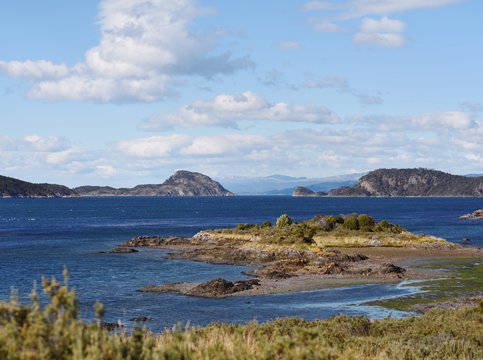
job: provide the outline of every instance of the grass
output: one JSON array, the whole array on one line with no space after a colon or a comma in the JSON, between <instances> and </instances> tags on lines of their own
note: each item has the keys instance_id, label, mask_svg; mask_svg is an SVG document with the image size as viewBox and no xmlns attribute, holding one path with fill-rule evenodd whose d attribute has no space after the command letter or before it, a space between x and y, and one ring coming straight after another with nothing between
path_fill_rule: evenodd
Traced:
<instances>
[{"instance_id":1,"label":"grass","mask_svg":"<svg viewBox=\"0 0 483 360\"><path fill-rule=\"evenodd\" d=\"M470 309L432 311L420 317L372 321L365 317L338 316L327 320L313 321L291 318L280 319L264 324L250 323L245 325L225 324L214 324L201 328L184 328L180 326L156 335L143 329L136 329L131 333L110 333L99 326L102 315L102 306L97 305L98 320L88 325L78 319L78 307L75 294L64 285L53 279L43 281L44 292L50 300L48 305L41 308L38 295L33 293L32 304L23 307L14 297L9 303L0 303L0 358L8 360L37 359L221 359L427 359L483 359L483 303L478 307Z\"/></svg>"},{"instance_id":2,"label":"grass","mask_svg":"<svg viewBox=\"0 0 483 360\"><path fill-rule=\"evenodd\" d=\"M309 244L324 247L421 247L426 248L439 247L450 248L458 246L443 239L432 236L415 234L406 231L396 224L392 224L384 220L377 223L371 216L364 214L352 214L345 216L317 215L313 218L300 222L295 222L284 213L277 221L277 226L272 226L268 221L261 224L240 224L230 229L207 230L207 232L213 234L219 239L248 241L266 244L274 244L288 246L298 245L307 248Z\"/></svg>"},{"instance_id":3,"label":"grass","mask_svg":"<svg viewBox=\"0 0 483 360\"><path fill-rule=\"evenodd\" d=\"M437 259L419 268L436 272L435 278L415 283L411 286L419 286L424 292L407 297L386 300L370 303L373 305L377 305L400 310L410 310L412 306L417 304L438 303L451 300L462 297L483 296L483 263L481 263L481 258L463 258L453 259Z\"/></svg>"}]
</instances>

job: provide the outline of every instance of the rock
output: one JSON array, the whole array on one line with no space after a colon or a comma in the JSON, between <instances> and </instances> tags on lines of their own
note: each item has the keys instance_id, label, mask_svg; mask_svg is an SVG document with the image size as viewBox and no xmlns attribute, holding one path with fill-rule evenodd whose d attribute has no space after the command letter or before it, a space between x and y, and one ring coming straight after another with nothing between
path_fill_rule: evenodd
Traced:
<instances>
[{"instance_id":1,"label":"rock","mask_svg":"<svg viewBox=\"0 0 483 360\"><path fill-rule=\"evenodd\" d=\"M242 291L250 290L255 286L261 285L260 284L259 280L255 279L247 280L242 280L234 282L228 281L222 278L219 278L200 284L196 286L187 292L188 295L207 297L221 297L236 293Z\"/></svg>"},{"instance_id":2,"label":"rock","mask_svg":"<svg viewBox=\"0 0 483 360\"><path fill-rule=\"evenodd\" d=\"M383 264L377 271L377 273L385 275L388 274L402 274L406 272L406 269L403 268L395 265L394 264L386 263L387 264Z\"/></svg>"},{"instance_id":3,"label":"rock","mask_svg":"<svg viewBox=\"0 0 483 360\"><path fill-rule=\"evenodd\" d=\"M130 318L129 321L138 322L145 322L153 319L151 317L141 316L142 317L138 317Z\"/></svg>"},{"instance_id":4,"label":"rock","mask_svg":"<svg viewBox=\"0 0 483 360\"><path fill-rule=\"evenodd\" d=\"M112 253L135 253L140 252L137 250L132 248L122 247L116 247L109 252Z\"/></svg>"},{"instance_id":5,"label":"rock","mask_svg":"<svg viewBox=\"0 0 483 360\"><path fill-rule=\"evenodd\" d=\"M192 240L191 238L171 237L164 238L157 236L137 236L125 242L124 242L119 245L121 247L155 247L175 245L179 245L190 244Z\"/></svg>"},{"instance_id":6,"label":"rock","mask_svg":"<svg viewBox=\"0 0 483 360\"><path fill-rule=\"evenodd\" d=\"M106 322L102 322L100 325L100 327L109 331L112 331L118 328L123 328L124 326L120 320L119 319L117 323Z\"/></svg>"},{"instance_id":7,"label":"rock","mask_svg":"<svg viewBox=\"0 0 483 360\"><path fill-rule=\"evenodd\" d=\"M483 209L478 209L471 213L460 216L459 219L464 219L479 220L483 219Z\"/></svg>"},{"instance_id":8,"label":"rock","mask_svg":"<svg viewBox=\"0 0 483 360\"><path fill-rule=\"evenodd\" d=\"M329 264L325 265L321 272L324 275L329 275L340 274L344 272L346 270L345 267L336 262L330 262Z\"/></svg>"}]
</instances>

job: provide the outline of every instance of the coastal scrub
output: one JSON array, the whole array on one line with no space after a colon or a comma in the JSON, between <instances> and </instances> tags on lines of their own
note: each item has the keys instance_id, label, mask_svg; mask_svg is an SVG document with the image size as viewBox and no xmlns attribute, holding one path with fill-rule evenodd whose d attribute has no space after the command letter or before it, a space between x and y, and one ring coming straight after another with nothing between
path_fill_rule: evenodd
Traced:
<instances>
[{"instance_id":1,"label":"coastal scrub","mask_svg":"<svg viewBox=\"0 0 483 360\"><path fill-rule=\"evenodd\" d=\"M483 358L483 303L476 307L453 310L433 310L421 316L398 319L371 320L366 317L337 316L327 320L310 321L294 318L280 319L263 324L253 323L242 325L219 323L200 328L187 328L179 326L159 334L154 334L144 329L134 329L130 331L110 332L102 326L102 306L96 305L98 319L90 324L78 319L78 305L75 293L69 290L65 281L62 285L54 279L43 279L43 289L50 301L45 307L41 307L38 296L34 291L31 305L21 305L14 296L8 303L0 303L0 359L8 359L177 359L306 359L310 358L333 359L479 359Z\"/></svg>"}]
</instances>

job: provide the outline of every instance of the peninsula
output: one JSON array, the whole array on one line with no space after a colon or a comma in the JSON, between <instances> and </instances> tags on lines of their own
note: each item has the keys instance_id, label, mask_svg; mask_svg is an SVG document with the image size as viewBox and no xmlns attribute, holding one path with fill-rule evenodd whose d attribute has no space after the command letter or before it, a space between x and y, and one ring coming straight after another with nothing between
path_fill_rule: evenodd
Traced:
<instances>
[{"instance_id":1,"label":"peninsula","mask_svg":"<svg viewBox=\"0 0 483 360\"><path fill-rule=\"evenodd\" d=\"M385 221L376 222L371 216L364 214L351 214L342 216L318 215L311 219L300 222L293 221L287 214L280 216L274 225L267 221L260 224L240 224L234 228L201 231L191 238L174 237L138 236L119 245L126 248L146 247L164 248L176 251L168 256L175 259L186 259L211 263L249 265L255 267L245 274L255 278L232 282L220 278L204 283L147 284L139 291L150 292L177 292L189 295L209 297L220 297L236 295L253 295L313 289L344 285L389 282L397 282L403 279L423 279L427 274L407 265L409 259L429 257L472 256L483 258L483 252L477 249L466 248L437 237L410 233L399 226Z\"/></svg>"},{"instance_id":2,"label":"peninsula","mask_svg":"<svg viewBox=\"0 0 483 360\"><path fill-rule=\"evenodd\" d=\"M420 168L415 169L380 169L370 172L366 175L361 177L356 185L348 187L346 186L334 189L328 192L330 196L348 196L346 197L361 196L400 197L476 197L483 197L483 176L475 177L470 177L453 175L439 171Z\"/></svg>"}]
</instances>

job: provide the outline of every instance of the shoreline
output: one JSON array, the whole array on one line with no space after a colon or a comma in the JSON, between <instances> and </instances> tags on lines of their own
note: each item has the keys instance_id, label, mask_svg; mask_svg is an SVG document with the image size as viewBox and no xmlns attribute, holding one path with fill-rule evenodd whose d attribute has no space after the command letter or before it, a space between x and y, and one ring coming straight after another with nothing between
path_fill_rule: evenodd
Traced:
<instances>
[{"instance_id":1,"label":"shoreline","mask_svg":"<svg viewBox=\"0 0 483 360\"><path fill-rule=\"evenodd\" d=\"M324 253L314 255L306 250L289 249L289 256L276 247L270 247L269 252L264 248L257 249L251 241L206 238L195 236L191 238L136 237L122 244L123 247L144 247L171 250L165 257L172 259L182 259L213 264L246 265L255 267L250 272L240 274L240 280L231 282L219 278L206 282L155 284L147 284L137 290L143 292L171 292L191 296L222 298L230 296L255 296L306 291L358 285L383 284L396 284L409 280L425 280L444 277L448 274L443 271L423 267L441 259L453 260L462 259L471 262L483 261L483 250L469 247L447 248L410 248L382 247L336 248L324 249ZM321 260L323 265L314 266ZM303 257L310 257L309 261Z\"/></svg>"}]
</instances>

